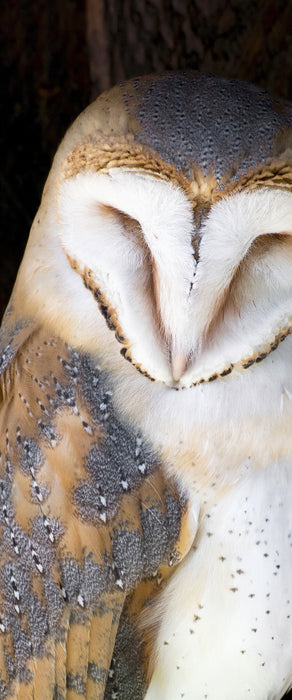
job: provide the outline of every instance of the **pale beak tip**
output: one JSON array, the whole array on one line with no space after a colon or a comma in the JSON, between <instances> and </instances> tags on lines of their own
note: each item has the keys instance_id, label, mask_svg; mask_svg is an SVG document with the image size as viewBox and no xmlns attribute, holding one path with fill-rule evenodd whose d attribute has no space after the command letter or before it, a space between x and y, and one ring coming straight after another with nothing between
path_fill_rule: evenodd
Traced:
<instances>
[{"instance_id":1,"label":"pale beak tip","mask_svg":"<svg viewBox=\"0 0 292 700\"><path fill-rule=\"evenodd\" d=\"M181 352L173 352L171 356L171 367L172 375L174 382L179 382L185 371L186 367L187 361L185 353Z\"/></svg>"}]
</instances>

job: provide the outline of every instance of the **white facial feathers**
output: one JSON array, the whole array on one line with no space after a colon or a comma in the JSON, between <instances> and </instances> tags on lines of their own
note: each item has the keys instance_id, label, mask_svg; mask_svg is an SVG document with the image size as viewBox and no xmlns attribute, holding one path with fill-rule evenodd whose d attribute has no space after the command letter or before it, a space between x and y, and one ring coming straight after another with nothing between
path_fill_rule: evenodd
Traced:
<instances>
[{"instance_id":1,"label":"white facial feathers","mask_svg":"<svg viewBox=\"0 0 292 700\"><path fill-rule=\"evenodd\" d=\"M262 188L254 191L243 191L220 201L212 206L204 226L200 249L200 259L193 287L193 295L196 300L196 313L194 321L196 328L196 335L199 339L214 317L214 313L220 306L224 296L240 264L246 256L252 244L258 237L268 234L279 234L292 233L292 195L286 191L267 189Z\"/></svg>"},{"instance_id":2,"label":"white facial feathers","mask_svg":"<svg viewBox=\"0 0 292 700\"><path fill-rule=\"evenodd\" d=\"M186 357L190 350L188 342L188 329L190 322L190 291L194 278L196 263L193 255L192 240L193 230L192 207L183 191L170 183L155 177L114 168L106 174L81 174L63 183L59 203L59 213L61 224L61 239L64 250L84 268L91 268L95 282L116 312L123 334L129 339L133 361L140 363L156 378L161 366L160 380L171 381L169 365L171 361L174 373L184 369Z\"/></svg>"},{"instance_id":3,"label":"white facial feathers","mask_svg":"<svg viewBox=\"0 0 292 700\"><path fill-rule=\"evenodd\" d=\"M292 229L292 195L284 190L264 188L241 192L227 197L212 205L202 228L198 266L195 259L192 242L194 232L192 204L183 190L170 182L150 174L115 167L105 173L82 173L62 183L58 206L62 247L69 259L75 261L82 276L89 271L109 310L113 313L119 334L123 336L133 362L155 379L171 384L178 381L187 386L215 372L221 372L231 364L244 360L274 340L276 334L291 321L291 282L292 242L287 235Z\"/></svg>"},{"instance_id":4,"label":"white facial feathers","mask_svg":"<svg viewBox=\"0 0 292 700\"><path fill-rule=\"evenodd\" d=\"M186 385L203 377L207 377L242 362L246 366L253 363L258 356L264 358L277 343L277 337L285 334L292 324L292 194L286 191L262 188L257 190L240 192L220 201L212 206L203 228L197 270L192 292L192 324L194 356L184 377Z\"/></svg>"}]
</instances>

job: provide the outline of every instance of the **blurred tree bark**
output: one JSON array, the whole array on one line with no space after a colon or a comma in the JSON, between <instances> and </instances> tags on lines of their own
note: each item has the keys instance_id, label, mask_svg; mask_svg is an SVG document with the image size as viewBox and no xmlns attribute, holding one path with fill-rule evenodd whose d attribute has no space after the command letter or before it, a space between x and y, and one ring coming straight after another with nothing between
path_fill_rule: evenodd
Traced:
<instances>
[{"instance_id":1,"label":"blurred tree bark","mask_svg":"<svg viewBox=\"0 0 292 700\"><path fill-rule=\"evenodd\" d=\"M6 306L28 234L31 221L36 211L53 155L68 126L90 100L115 83L139 74L189 68L252 81L285 98L291 97L292 72L290 23L292 6L287 0L87 0L83 2L76 0L38 0L37 4L24 0L2 0L0 34L0 82L2 94L2 130L1 135L2 157L0 203L2 217L0 269L0 314Z\"/></svg>"},{"instance_id":2,"label":"blurred tree bark","mask_svg":"<svg viewBox=\"0 0 292 700\"><path fill-rule=\"evenodd\" d=\"M81 3L70 0L39 0L35 3L25 0L1 0L0 48L1 122L1 148L2 152L0 178L1 240L0 273L0 317L5 309L22 255L32 220L36 212L45 180L56 148L67 127L90 99L90 83L86 37L86 15Z\"/></svg>"},{"instance_id":3,"label":"blurred tree bark","mask_svg":"<svg viewBox=\"0 0 292 700\"><path fill-rule=\"evenodd\" d=\"M284 0L87 0L87 27L92 93L93 98L113 84L138 74L190 68L255 82L279 96L288 97L291 90L291 35L287 32L292 18L291 4Z\"/></svg>"}]
</instances>

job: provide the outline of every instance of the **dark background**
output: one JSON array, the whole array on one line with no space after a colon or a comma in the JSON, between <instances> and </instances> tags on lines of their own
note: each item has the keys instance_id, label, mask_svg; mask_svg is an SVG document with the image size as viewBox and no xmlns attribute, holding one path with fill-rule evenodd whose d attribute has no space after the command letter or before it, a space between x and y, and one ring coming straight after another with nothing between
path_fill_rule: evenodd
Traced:
<instances>
[{"instance_id":1,"label":"dark background","mask_svg":"<svg viewBox=\"0 0 292 700\"><path fill-rule=\"evenodd\" d=\"M32 220L36 212L53 155L66 129L83 107L103 90L126 78L145 73L188 68L249 80L268 89L277 96L291 98L292 67L291 44L291 3L285 0L156 0L39 0L1 0L1 83L2 98L1 163L1 202L0 316L6 306L21 258Z\"/></svg>"},{"instance_id":2,"label":"dark background","mask_svg":"<svg viewBox=\"0 0 292 700\"><path fill-rule=\"evenodd\" d=\"M32 221L39 203L42 189L55 151L68 126L82 109L103 90L118 82L135 75L172 69L192 68L247 80L266 88L276 96L291 99L292 70L291 3L287 0L82 0L36 0L1 0L1 114L1 202L0 316L7 304Z\"/></svg>"}]
</instances>

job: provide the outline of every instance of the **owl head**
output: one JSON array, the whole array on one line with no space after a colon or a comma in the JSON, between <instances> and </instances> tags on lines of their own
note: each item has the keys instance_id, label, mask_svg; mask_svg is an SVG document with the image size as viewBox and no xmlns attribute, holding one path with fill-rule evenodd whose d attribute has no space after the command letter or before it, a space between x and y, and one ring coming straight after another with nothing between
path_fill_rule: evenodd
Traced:
<instances>
[{"instance_id":1,"label":"owl head","mask_svg":"<svg viewBox=\"0 0 292 700\"><path fill-rule=\"evenodd\" d=\"M129 371L143 373L145 382L156 381L177 389L224 378L237 369L246 369L264 359L290 333L292 324L292 195L292 113L288 107L274 101L265 91L242 82L188 73L176 73L131 80L103 94L81 114L68 131L57 152L32 229L13 295L14 313L45 323L71 344L91 352L105 368L120 371L121 364L128 360L132 366Z\"/></svg>"}]
</instances>

